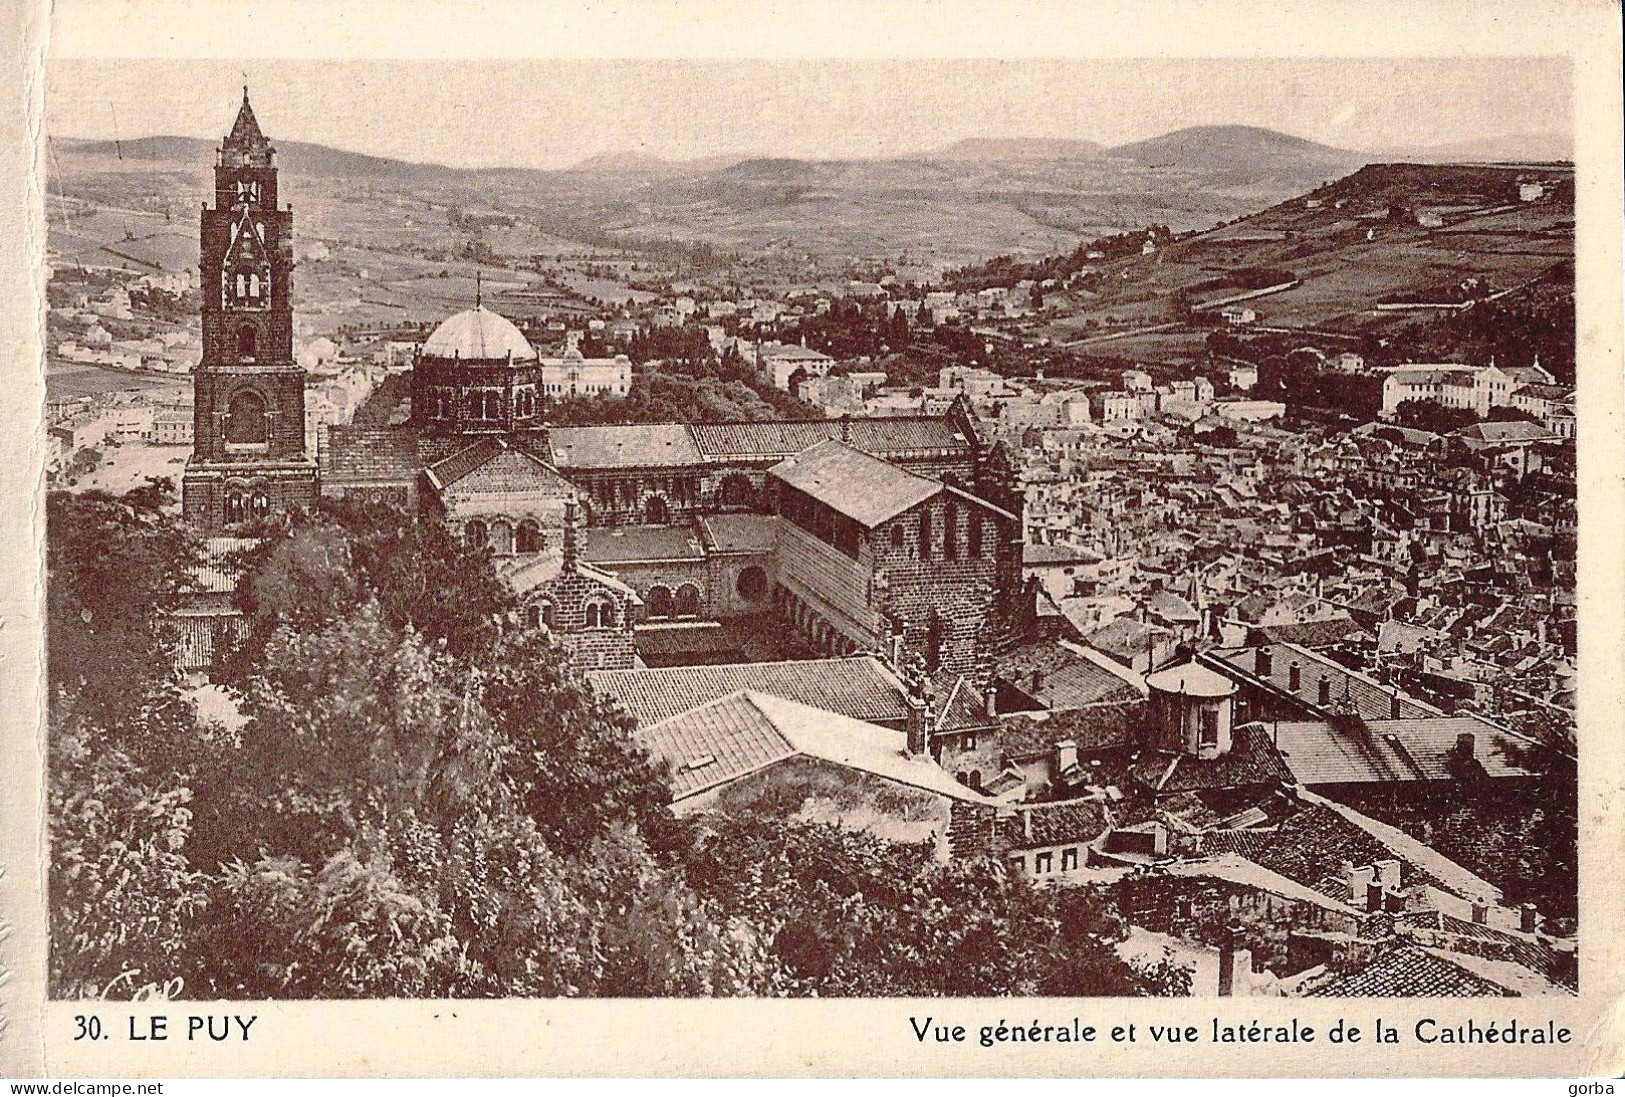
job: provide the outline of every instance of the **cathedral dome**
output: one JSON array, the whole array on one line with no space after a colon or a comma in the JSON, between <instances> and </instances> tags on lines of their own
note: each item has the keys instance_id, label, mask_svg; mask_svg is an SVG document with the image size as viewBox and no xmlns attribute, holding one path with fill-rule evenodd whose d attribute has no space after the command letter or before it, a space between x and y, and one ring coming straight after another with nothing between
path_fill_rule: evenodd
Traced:
<instances>
[{"instance_id":1,"label":"cathedral dome","mask_svg":"<svg viewBox=\"0 0 1625 1097\"><path fill-rule=\"evenodd\" d=\"M452 316L440 324L422 347L422 354L433 357L484 360L512 358L516 360L535 358L535 352L519 329L507 319L480 305Z\"/></svg>"}]
</instances>

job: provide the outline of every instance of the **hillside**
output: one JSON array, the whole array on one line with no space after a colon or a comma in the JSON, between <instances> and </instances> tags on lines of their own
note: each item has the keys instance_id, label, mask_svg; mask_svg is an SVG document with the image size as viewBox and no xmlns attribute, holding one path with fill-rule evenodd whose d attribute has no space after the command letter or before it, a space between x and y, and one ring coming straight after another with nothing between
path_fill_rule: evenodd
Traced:
<instances>
[{"instance_id":1,"label":"hillside","mask_svg":"<svg viewBox=\"0 0 1625 1097\"><path fill-rule=\"evenodd\" d=\"M1251 290L1287 282L1295 285L1245 301L1257 316L1252 329L1297 334L1353 349L1382 340L1409 339L1408 330L1437 322L1475 300L1478 314L1491 315L1493 305L1549 298L1565 284L1572 296L1574 236L1573 173L1560 169L1382 163L1215 229L1178 238L1153 252L1093 264L1080 256L1064 256L1043 265L1047 277L1072 277L1074 289L1051 300L1051 319L1039 330L1056 342L1096 352L1155 361L1188 360L1203 356L1207 333L1218 321L1216 305ZM1551 186L1537 201L1519 201L1518 183L1537 178ZM1027 273L1017 267L1006 270L1007 280Z\"/></svg>"},{"instance_id":2,"label":"hillside","mask_svg":"<svg viewBox=\"0 0 1625 1097\"><path fill-rule=\"evenodd\" d=\"M907 255L925 266L946 266L1005 253L1035 256L1066 249L1098 235L1165 223L1178 231L1206 228L1301 192L1339 174L1343 161L1304 141L1235 127L1211 127L1105 153L1088 141L976 138L918 158L883 160L757 159L669 161L634 153L594 157L566 171L462 169L369 156L290 140L277 140L287 196L305 212L304 231L335 243L448 258L478 246L515 260L558 250L564 240L596 246L680 242L750 255L781 252L808 254L837 265L856 257ZM215 144L191 138L157 137L123 142L52 140L52 191L106 208L176 213L187 210L207 191ZM513 224L501 232L445 231L450 211Z\"/></svg>"}]
</instances>

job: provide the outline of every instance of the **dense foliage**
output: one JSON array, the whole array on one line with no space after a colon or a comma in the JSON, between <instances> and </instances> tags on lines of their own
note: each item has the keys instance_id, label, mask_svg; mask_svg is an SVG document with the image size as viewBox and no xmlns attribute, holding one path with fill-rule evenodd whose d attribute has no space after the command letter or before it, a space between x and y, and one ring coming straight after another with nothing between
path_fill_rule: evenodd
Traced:
<instances>
[{"instance_id":1,"label":"dense foliage","mask_svg":"<svg viewBox=\"0 0 1625 1097\"><path fill-rule=\"evenodd\" d=\"M176 605L197 548L154 490L125 497L54 495L50 502L50 660L51 982L57 996L246 997L1109 993L1180 992L1182 983L1166 971L1141 976L1110 950L1123 928L1089 890L1037 891L985 864L940 866L926 852L827 827L752 816L688 824L672 817L664 774L636 743L627 714L589 691L545 637L521 629L486 557L470 554L438 525L379 506L338 506L261 529L262 543L240 554L247 635L205 690L189 690L170 672L162 612Z\"/></svg>"}]
</instances>

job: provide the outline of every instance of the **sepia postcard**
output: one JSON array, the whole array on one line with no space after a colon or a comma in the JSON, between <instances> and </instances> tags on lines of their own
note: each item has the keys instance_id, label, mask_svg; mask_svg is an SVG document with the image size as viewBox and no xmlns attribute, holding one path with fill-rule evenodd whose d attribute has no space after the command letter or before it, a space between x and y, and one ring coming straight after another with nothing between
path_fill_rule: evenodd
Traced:
<instances>
[{"instance_id":1,"label":"sepia postcard","mask_svg":"<svg viewBox=\"0 0 1625 1097\"><path fill-rule=\"evenodd\" d=\"M0 1076L58 1079L278 1076L1532 1076L1609 1079L1625 1069L1625 643L1625 368L1621 340L1621 9L1599 2L1013 3L145 3L11 0L4 152L4 430L0 430Z\"/></svg>"}]
</instances>

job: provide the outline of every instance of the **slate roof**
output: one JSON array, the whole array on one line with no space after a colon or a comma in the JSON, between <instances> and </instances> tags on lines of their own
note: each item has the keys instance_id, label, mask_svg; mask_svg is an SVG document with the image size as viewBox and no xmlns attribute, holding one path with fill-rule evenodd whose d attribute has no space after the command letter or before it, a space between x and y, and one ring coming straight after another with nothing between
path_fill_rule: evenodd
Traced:
<instances>
[{"instance_id":1,"label":"slate roof","mask_svg":"<svg viewBox=\"0 0 1625 1097\"><path fill-rule=\"evenodd\" d=\"M1524 444L1536 442L1557 442L1560 437L1541 425L1521 420L1476 423L1452 433L1468 441L1491 445Z\"/></svg>"},{"instance_id":2,"label":"slate roof","mask_svg":"<svg viewBox=\"0 0 1625 1097\"><path fill-rule=\"evenodd\" d=\"M1172 638L1173 633L1160 626L1143 623L1127 616L1117 618L1091 633L1086 638L1091 646L1116 657L1131 660L1146 652L1148 640Z\"/></svg>"},{"instance_id":3,"label":"slate roof","mask_svg":"<svg viewBox=\"0 0 1625 1097\"><path fill-rule=\"evenodd\" d=\"M850 425L851 445L872 454L894 456L932 451L969 449L970 442L947 417L870 417L851 420Z\"/></svg>"},{"instance_id":4,"label":"slate roof","mask_svg":"<svg viewBox=\"0 0 1625 1097\"><path fill-rule=\"evenodd\" d=\"M1429 718L1370 721L1361 726L1353 722L1284 722L1274 726L1278 747L1295 780L1305 785L1359 783L1378 783L1452 779L1462 775L1451 761L1460 733L1475 736L1474 758L1489 778L1528 777L1531 772L1509 760L1517 751L1530 749L1533 744L1471 716Z\"/></svg>"},{"instance_id":5,"label":"slate roof","mask_svg":"<svg viewBox=\"0 0 1625 1097\"><path fill-rule=\"evenodd\" d=\"M1140 693L1122 677L1099 666L1090 660L1054 642L1039 642L1023 645L997 658L995 669L998 676L1052 710L1066 710L1108 701L1140 701ZM1034 672L1040 675L1039 685L1033 686Z\"/></svg>"},{"instance_id":6,"label":"slate roof","mask_svg":"<svg viewBox=\"0 0 1625 1097\"><path fill-rule=\"evenodd\" d=\"M1290 643L1271 643L1260 646L1270 651L1271 669L1267 684L1281 694L1293 697L1308 709L1318 709L1318 680L1323 673L1330 679L1330 695L1334 703L1347 696L1357 713L1366 720L1390 719L1392 690L1346 668L1324 655L1305 647ZM1259 682L1256 672L1256 646L1226 649L1218 649L1202 654L1200 658L1242 682ZM1436 707L1400 693L1400 717L1411 718L1442 715ZM1290 690L1290 664L1295 661L1301 665L1300 687L1295 694Z\"/></svg>"},{"instance_id":7,"label":"slate roof","mask_svg":"<svg viewBox=\"0 0 1625 1097\"><path fill-rule=\"evenodd\" d=\"M554 464L560 468L596 469L691 466L701 464L703 459L684 423L552 427L549 439Z\"/></svg>"},{"instance_id":8,"label":"slate roof","mask_svg":"<svg viewBox=\"0 0 1625 1097\"><path fill-rule=\"evenodd\" d=\"M837 441L824 441L771 467L770 474L866 527L874 527L939 494L945 487L941 482L918 475Z\"/></svg>"},{"instance_id":9,"label":"slate roof","mask_svg":"<svg viewBox=\"0 0 1625 1097\"><path fill-rule=\"evenodd\" d=\"M807 756L962 801L987 804L987 799L956 781L932 761L907 755L902 733L757 691L740 690L639 730L637 737L652 754L668 763L674 801L720 786L793 756Z\"/></svg>"},{"instance_id":10,"label":"slate roof","mask_svg":"<svg viewBox=\"0 0 1625 1097\"><path fill-rule=\"evenodd\" d=\"M199 548L196 566L189 569L183 587L187 594L228 594L236 591L243 570L240 555L258 546L261 540L255 538L214 537L203 540Z\"/></svg>"},{"instance_id":11,"label":"slate roof","mask_svg":"<svg viewBox=\"0 0 1625 1097\"><path fill-rule=\"evenodd\" d=\"M902 685L873 655L846 658L603 671L590 671L586 676L597 692L617 698L644 725L656 723L742 689L753 690L869 722L902 724L907 712Z\"/></svg>"},{"instance_id":12,"label":"slate roof","mask_svg":"<svg viewBox=\"0 0 1625 1097\"><path fill-rule=\"evenodd\" d=\"M328 426L324 443L320 448L321 477L324 481L343 484L412 482L421 469L415 432L401 427L362 427L350 425Z\"/></svg>"},{"instance_id":13,"label":"slate roof","mask_svg":"<svg viewBox=\"0 0 1625 1097\"><path fill-rule=\"evenodd\" d=\"M595 527L581 531L583 543L581 553L583 559L606 567L633 562L651 561L670 562L704 560L704 551L697 535L691 528L679 525L663 526Z\"/></svg>"},{"instance_id":14,"label":"slate roof","mask_svg":"<svg viewBox=\"0 0 1625 1097\"><path fill-rule=\"evenodd\" d=\"M1514 997L1511 991L1476 975L1450 960L1440 951L1407 945L1391 949L1374 958L1364 969L1339 976L1308 991L1308 997Z\"/></svg>"},{"instance_id":15,"label":"slate roof","mask_svg":"<svg viewBox=\"0 0 1625 1097\"><path fill-rule=\"evenodd\" d=\"M741 552L746 553L770 552L775 548L778 519L774 516L753 514L717 514L701 518L702 532L713 551L721 553Z\"/></svg>"}]
</instances>

